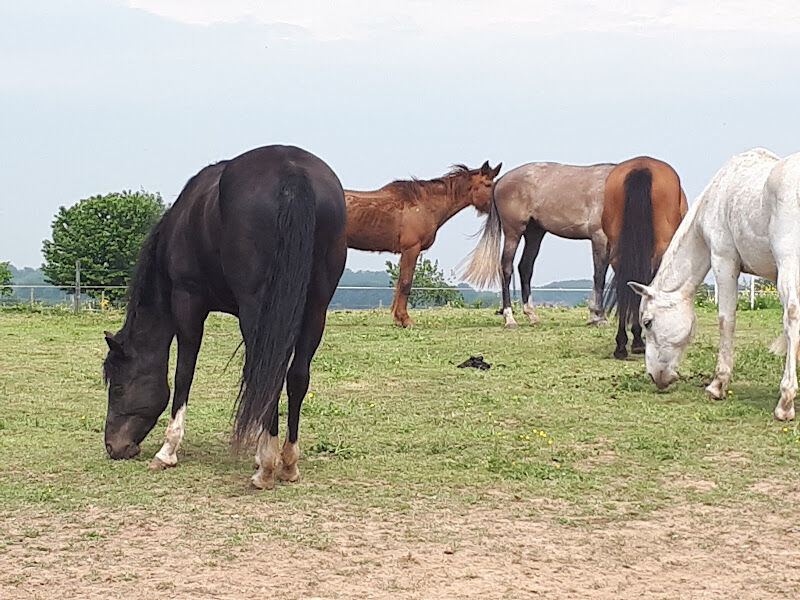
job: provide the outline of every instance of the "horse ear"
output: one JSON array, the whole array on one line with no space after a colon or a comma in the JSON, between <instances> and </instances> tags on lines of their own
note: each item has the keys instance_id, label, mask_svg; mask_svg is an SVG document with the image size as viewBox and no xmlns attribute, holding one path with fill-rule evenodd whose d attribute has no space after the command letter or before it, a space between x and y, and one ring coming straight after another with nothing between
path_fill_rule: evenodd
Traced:
<instances>
[{"instance_id":1,"label":"horse ear","mask_svg":"<svg viewBox=\"0 0 800 600\"><path fill-rule=\"evenodd\" d=\"M124 351L121 343L115 339L114 334L108 331L104 331L105 340L109 348L113 352L117 352L123 355Z\"/></svg>"},{"instance_id":2,"label":"horse ear","mask_svg":"<svg viewBox=\"0 0 800 600\"><path fill-rule=\"evenodd\" d=\"M654 289L651 287L634 281L630 281L626 283L633 291L640 295L644 297L651 298L654 296Z\"/></svg>"},{"instance_id":3,"label":"horse ear","mask_svg":"<svg viewBox=\"0 0 800 600\"><path fill-rule=\"evenodd\" d=\"M489 161L488 160L483 163L483 164L480 169L481 174L483 175L487 175L490 171L491 169L489 165Z\"/></svg>"},{"instance_id":4,"label":"horse ear","mask_svg":"<svg viewBox=\"0 0 800 600\"><path fill-rule=\"evenodd\" d=\"M494 169L491 173L491 178L493 179L497 176L500 171L502 167L502 162L500 162Z\"/></svg>"}]
</instances>

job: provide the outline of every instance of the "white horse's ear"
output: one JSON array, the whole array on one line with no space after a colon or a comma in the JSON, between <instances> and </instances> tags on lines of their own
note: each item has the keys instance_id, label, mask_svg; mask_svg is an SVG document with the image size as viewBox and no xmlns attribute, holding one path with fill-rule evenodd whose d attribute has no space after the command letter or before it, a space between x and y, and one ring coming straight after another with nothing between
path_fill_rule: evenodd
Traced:
<instances>
[{"instance_id":1,"label":"white horse's ear","mask_svg":"<svg viewBox=\"0 0 800 600\"><path fill-rule=\"evenodd\" d=\"M654 290L649 286L634 281L630 281L626 283L633 291L640 295L651 299L654 295Z\"/></svg>"}]
</instances>

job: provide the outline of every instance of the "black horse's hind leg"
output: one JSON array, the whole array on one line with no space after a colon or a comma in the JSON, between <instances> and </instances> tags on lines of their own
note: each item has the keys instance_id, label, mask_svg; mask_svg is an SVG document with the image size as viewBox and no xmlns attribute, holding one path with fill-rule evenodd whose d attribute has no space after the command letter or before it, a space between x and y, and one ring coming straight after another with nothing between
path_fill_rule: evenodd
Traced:
<instances>
[{"instance_id":1,"label":"black horse's hind leg","mask_svg":"<svg viewBox=\"0 0 800 600\"><path fill-rule=\"evenodd\" d=\"M517 327L517 323L513 316L511 307L510 288L510 284L513 271L513 261L519 244L520 234L516 233L510 234L505 231L505 238L501 260L501 266L503 282L502 291L503 313L506 328L513 328Z\"/></svg>"},{"instance_id":2,"label":"black horse's hind leg","mask_svg":"<svg viewBox=\"0 0 800 600\"><path fill-rule=\"evenodd\" d=\"M282 466L275 474L278 479L286 481L296 481L300 478L297 463L299 456L298 434L300 413L303 400L308 390L310 378L310 363L320 343L325 326L327 308L335 290L346 256L346 247L340 252L333 251L327 258L314 260L316 265L310 281L302 325L294 350L292 362L287 374L288 416L288 429L281 454Z\"/></svg>"},{"instance_id":3,"label":"black horse's hind leg","mask_svg":"<svg viewBox=\"0 0 800 600\"><path fill-rule=\"evenodd\" d=\"M631 328L632 332L633 339L631 345L631 352L634 354L643 354L645 351L645 344L642 338L642 329L640 324L637 318Z\"/></svg>"},{"instance_id":4,"label":"black horse's hind leg","mask_svg":"<svg viewBox=\"0 0 800 600\"><path fill-rule=\"evenodd\" d=\"M531 324L536 324L539 320L535 314L533 303L531 299L531 282L535 261L539 252L542 240L546 231L531 221L524 235L525 241L524 249L518 267L519 272L523 307L523 311L529 318Z\"/></svg>"},{"instance_id":5,"label":"black horse's hind leg","mask_svg":"<svg viewBox=\"0 0 800 600\"><path fill-rule=\"evenodd\" d=\"M177 289L172 292L172 311L177 333L178 350L171 415L166 431L164 444L149 464L150 469L159 470L177 465L177 449L183 437L186 407L204 330L204 322L208 314L203 298L186 290Z\"/></svg>"},{"instance_id":6,"label":"black horse's hind leg","mask_svg":"<svg viewBox=\"0 0 800 600\"><path fill-rule=\"evenodd\" d=\"M616 337L616 348L613 355L618 359L625 359L628 355L626 347L628 340L626 330L627 324L625 319L620 315L618 326L618 331Z\"/></svg>"}]
</instances>

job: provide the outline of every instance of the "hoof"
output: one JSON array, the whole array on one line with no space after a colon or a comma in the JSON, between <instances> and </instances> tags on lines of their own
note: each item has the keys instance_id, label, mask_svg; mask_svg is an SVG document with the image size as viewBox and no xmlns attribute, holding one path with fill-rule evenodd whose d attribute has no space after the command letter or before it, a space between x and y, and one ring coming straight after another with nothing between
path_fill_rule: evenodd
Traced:
<instances>
[{"instance_id":1,"label":"hoof","mask_svg":"<svg viewBox=\"0 0 800 600\"><path fill-rule=\"evenodd\" d=\"M783 409L779 403L774 410L774 417L780 421L784 421L793 420L795 416L795 411L793 403L787 411Z\"/></svg>"},{"instance_id":2,"label":"hoof","mask_svg":"<svg viewBox=\"0 0 800 600\"><path fill-rule=\"evenodd\" d=\"M157 456L156 456L148 463L148 469L155 471L165 470L169 468L175 467L177 463L173 464L166 463Z\"/></svg>"},{"instance_id":3,"label":"hoof","mask_svg":"<svg viewBox=\"0 0 800 600\"><path fill-rule=\"evenodd\" d=\"M259 471L251 477L251 485L255 488L261 490L265 489L270 490L275 487L275 482L273 477L271 474L269 477L265 476Z\"/></svg>"},{"instance_id":4,"label":"hoof","mask_svg":"<svg viewBox=\"0 0 800 600\"><path fill-rule=\"evenodd\" d=\"M624 348L618 348L614 351L613 355L615 359L623 360L623 359L627 358L628 354L627 350Z\"/></svg>"},{"instance_id":5,"label":"hoof","mask_svg":"<svg viewBox=\"0 0 800 600\"><path fill-rule=\"evenodd\" d=\"M637 345L631 347L631 352L634 354L644 354L645 352L645 346L643 345L641 346Z\"/></svg>"},{"instance_id":6,"label":"hoof","mask_svg":"<svg viewBox=\"0 0 800 600\"><path fill-rule=\"evenodd\" d=\"M603 327L607 327L609 324L607 320L603 318L604 319L596 319L591 317L587 320L586 325L588 326Z\"/></svg>"},{"instance_id":7,"label":"hoof","mask_svg":"<svg viewBox=\"0 0 800 600\"><path fill-rule=\"evenodd\" d=\"M536 316L529 316L530 324L531 325L536 325L541 320Z\"/></svg>"},{"instance_id":8,"label":"hoof","mask_svg":"<svg viewBox=\"0 0 800 600\"><path fill-rule=\"evenodd\" d=\"M711 399L718 400L722 400L724 396L724 390L722 386L719 382L713 381L704 389L706 393Z\"/></svg>"},{"instance_id":9,"label":"hoof","mask_svg":"<svg viewBox=\"0 0 800 600\"><path fill-rule=\"evenodd\" d=\"M285 467L287 466L282 466L275 474L276 479L287 482L295 482L299 480L300 476L299 471L296 465L294 465L290 468Z\"/></svg>"},{"instance_id":10,"label":"hoof","mask_svg":"<svg viewBox=\"0 0 800 600\"><path fill-rule=\"evenodd\" d=\"M516 329L518 326L519 325L515 322L509 322L504 325L505 330L506 329Z\"/></svg>"}]
</instances>

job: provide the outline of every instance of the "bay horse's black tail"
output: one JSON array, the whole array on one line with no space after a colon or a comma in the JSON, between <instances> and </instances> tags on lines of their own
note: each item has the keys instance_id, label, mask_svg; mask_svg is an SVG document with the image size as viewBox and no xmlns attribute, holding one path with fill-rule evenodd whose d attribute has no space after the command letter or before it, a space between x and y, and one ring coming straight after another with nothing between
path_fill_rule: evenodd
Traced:
<instances>
[{"instance_id":1,"label":"bay horse's black tail","mask_svg":"<svg viewBox=\"0 0 800 600\"><path fill-rule=\"evenodd\" d=\"M295 168L285 170L282 175L277 197L276 242L274 254L268 258L264 267L264 282L261 287L260 312L255 323L248 324L245 333L245 360L233 434L234 444L238 446L247 441L262 429L269 429L268 420L276 408L286 375L288 364L298 336L303 316L312 264L316 223L316 201L314 191L304 171Z\"/></svg>"},{"instance_id":2,"label":"bay horse's black tail","mask_svg":"<svg viewBox=\"0 0 800 600\"><path fill-rule=\"evenodd\" d=\"M623 182L625 198L621 228L616 251L616 265L613 287L616 293L617 315L621 323L630 324L638 321L639 297L627 284L630 280L649 285L653 276L653 262L654 236L651 195L652 185L652 175L650 170L645 168L630 171Z\"/></svg>"}]
</instances>

